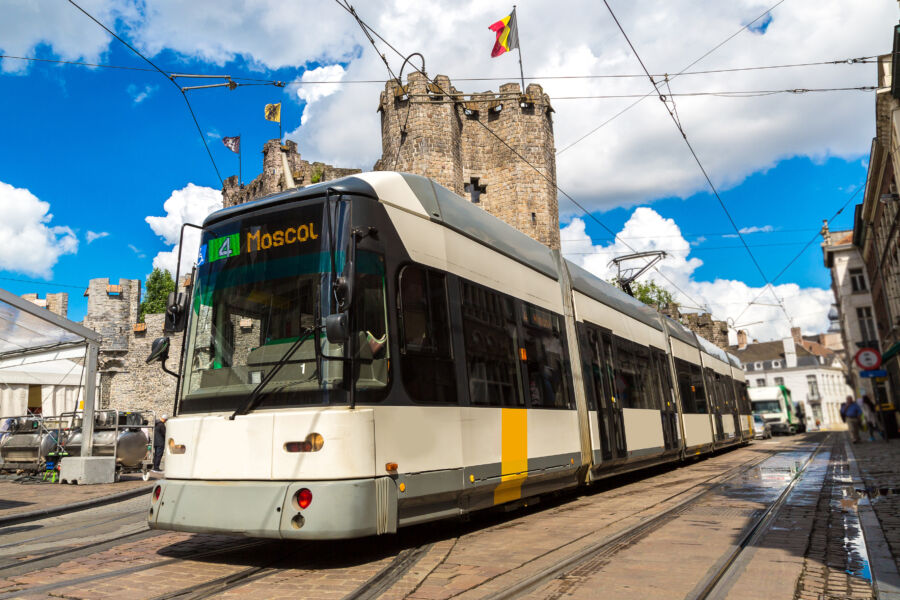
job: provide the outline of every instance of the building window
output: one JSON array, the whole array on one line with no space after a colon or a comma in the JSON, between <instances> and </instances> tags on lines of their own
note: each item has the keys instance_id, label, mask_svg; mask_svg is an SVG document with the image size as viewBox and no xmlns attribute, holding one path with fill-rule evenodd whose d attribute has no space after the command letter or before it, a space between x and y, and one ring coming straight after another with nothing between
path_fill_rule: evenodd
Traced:
<instances>
[{"instance_id":1,"label":"building window","mask_svg":"<svg viewBox=\"0 0 900 600\"><path fill-rule=\"evenodd\" d=\"M819 400L820 398L817 380L815 375L808 375L807 380L809 391L809 400Z\"/></svg>"},{"instance_id":2,"label":"building window","mask_svg":"<svg viewBox=\"0 0 900 600\"><path fill-rule=\"evenodd\" d=\"M757 379L756 381L757 387L763 387L767 384L766 383L765 379Z\"/></svg>"},{"instance_id":3,"label":"building window","mask_svg":"<svg viewBox=\"0 0 900 600\"><path fill-rule=\"evenodd\" d=\"M850 269L849 272L851 285L853 293L867 290L865 277L862 269Z\"/></svg>"},{"instance_id":4,"label":"building window","mask_svg":"<svg viewBox=\"0 0 900 600\"><path fill-rule=\"evenodd\" d=\"M780 368L781 366L781 365L780 361L776 360L774 361L772 361L772 368Z\"/></svg>"},{"instance_id":5,"label":"building window","mask_svg":"<svg viewBox=\"0 0 900 600\"><path fill-rule=\"evenodd\" d=\"M480 178L476 177L472 177L469 183L465 183L464 188L465 192L469 194L472 203L480 203L480 199L481 195L486 193L486 185L479 185Z\"/></svg>"},{"instance_id":6,"label":"building window","mask_svg":"<svg viewBox=\"0 0 900 600\"><path fill-rule=\"evenodd\" d=\"M784 384L784 378L782 377L775 377L774 380L774 385L779 386L785 385Z\"/></svg>"},{"instance_id":7,"label":"building window","mask_svg":"<svg viewBox=\"0 0 900 600\"><path fill-rule=\"evenodd\" d=\"M763 363L761 362L756 362L754 365L754 369L757 370L762 370L763 366Z\"/></svg>"},{"instance_id":8,"label":"building window","mask_svg":"<svg viewBox=\"0 0 900 600\"><path fill-rule=\"evenodd\" d=\"M874 344L877 338L874 322L872 315L872 311L870 307L858 307L856 310L860 332L862 339L862 343L867 346Z\"/></svg>"}]
</instances>

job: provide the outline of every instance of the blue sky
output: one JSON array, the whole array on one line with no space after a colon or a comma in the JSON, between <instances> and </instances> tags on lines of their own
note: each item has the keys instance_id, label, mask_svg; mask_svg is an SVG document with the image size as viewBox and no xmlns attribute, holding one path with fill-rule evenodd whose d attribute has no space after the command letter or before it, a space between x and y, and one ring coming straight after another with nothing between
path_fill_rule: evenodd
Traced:
<instances>
[{"instance_id":1,"label":"blue sky","mask_svg":"<svg viewBox=\"0 0 900 600\"><path fill-rule=\"evenodd\" d=\"M167 214L163 202L191 184L213 193L221 187L179 91L158 73L0 59L0 161L0 183L49 203L50 220L36 216L32 224L68 243L55 262L36 259L24 234L0 258L0 285L16 293L68 291L71 318L80 321L87 306L82 293L90 277L145 278L159 253L173 249L144 219L156 215L179 225L178 215ZM775 275L864 180L868 143L874 131L874 99L871 93L837 92L831 94L735 99L679 99L681 118L738 226L763 229L745 236L767 275ZM594 216L619 233L638 226L636 207L646 206L641 235L668 249L647 216L668 231L681 262L670 267L694 296L701 294L719 319L736 310L715 304L719 282L727 282L735 306L763 284L739 240L727 236L732 229L657 100L650 100L558 158L559 185L589 206ZM293 14L266 0L264 11L284 18L227 18L250 10L239 2L202 11L171 1L148 6L117 0L93 0L87 7L144 51L165 70L292 81L306 73L314 79L385 79L384 67L350 20L330 2L306 3ZM380 83L335 86L259 86L191 91L189 97L223 178L238 173L237 157L222 145L221 136L242 135L244 181L259 174L262 142L277 135L277 126L262 119L263 105L281 101L285 134L298 141L304 158L368 170L381 153L376 107ZM836 1L787 0L750 31L745 31L699 66L709 68L805 62L889 52L891 23L896 21L896 3L886 0L852 11ZM509 11L505 3L423 3L413 10L398 2L361 9L383 34L427 55L430 74L501 77L518 71L513 57L488 58L492 37L486 26ZM750 0L724 5L697 0L676 11L665 2L651 1L613 4L653 72L675 72L768 7ZM528 73L583 74L635 73L639 67L605 14L586 3L582 44L570 45L572 22L549 2L536 2L518 10ZM24 9L0 28L0 54L150 67L66 4L36 19ZM875 64L757 72L729 79L717 75L672 81L676 92L868 85L875 82ZM794 285L779 293L817 299L814 305L796 304L805 331L823 327L829 282L817 241L778 283ZM616 101L554 101L557 149L619 110ZM542 81L550 95L646 92L646 80ZM610 245L610 236L591 220L572 212L561 198L563 226L581 218L590 252ZM0 205L9 227L20 227L16 201ZM690 27L694 36L660 35L653 23L671 21L673 32ZM500 81L455 84L468 92L496 88ZM851 228L852 205L832 223L832 229ZM317 16L316 29L306 27L313 10ZM88 231L109 234L89 242ZM783 324L758 332L775 335ZM303 27L294 39L284 32Z\"/></svg>"}]
</instances>

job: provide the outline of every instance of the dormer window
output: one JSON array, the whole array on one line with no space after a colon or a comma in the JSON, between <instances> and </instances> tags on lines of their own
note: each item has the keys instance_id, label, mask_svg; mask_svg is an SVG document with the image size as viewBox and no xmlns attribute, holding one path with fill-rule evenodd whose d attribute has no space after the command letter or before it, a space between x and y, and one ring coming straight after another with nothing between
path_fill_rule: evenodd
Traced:
<instances>
[{"instance_id":1,"label":"dormer window","mask_svg":"<svg viewBox=\"0 0 900 600\"><path fill-rule=\"evenodd\" d=\"M775 360L773 361L772 362L772 368L779 368L781 367L781 363L779 360Z\"/></svg>"},{"instance_id":2,"label":"dormer window","mask_svg":"<svg viewBox=\"0 0 900 600\"><path fill-rule=\"evenodd\" d=\"M762 370L763 368L763 363L761 362L756 362L754 365L754 369L757 370Z\"/></svg>"}]
</instances>

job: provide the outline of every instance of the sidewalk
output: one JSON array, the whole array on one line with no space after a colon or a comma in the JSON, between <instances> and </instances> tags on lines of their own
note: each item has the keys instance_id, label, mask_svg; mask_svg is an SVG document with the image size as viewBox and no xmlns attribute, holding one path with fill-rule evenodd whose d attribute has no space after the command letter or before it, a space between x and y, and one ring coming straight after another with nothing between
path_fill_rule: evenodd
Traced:
<instances>
[{"instance_id":1,"label":"sidewalk","mask_svg":"<svg viewBox=\"0 0 900 600\"><path fill-rule=\"evenodd\" d=\"M51 511L86 501L102 502L104 498L143 488L149 491L153 484L145 482L138 476L125 476L119 483L91 485L76 485L0 480L0 520L5 520L15 516L38 511Z\"/></svg>"},{"instance_id":2,"label":"sidewalk","mask_svg":"<svg viewBox=\"0 0 900 600\"><path fill-rule=\"evenodd\" d=\"M860 476L864 482L870 505L873 510L878 522L875 527L879 526L891 558L900 571L900 440L862 442L851 445ZM871 544L874 538L878 538L878 532L865 531L867 545Z\"/></svg>"}]
</instances>

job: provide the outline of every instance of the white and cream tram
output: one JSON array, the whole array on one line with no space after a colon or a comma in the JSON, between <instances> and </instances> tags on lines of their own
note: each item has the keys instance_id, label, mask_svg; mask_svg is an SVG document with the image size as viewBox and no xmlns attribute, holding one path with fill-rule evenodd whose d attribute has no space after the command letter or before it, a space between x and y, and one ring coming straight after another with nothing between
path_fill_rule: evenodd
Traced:
<instances>
[{"instance_id":1,"label":"white and cream tram","mask_svg":"<svg viewBox=\"0 0 900 600\"><path fill-rule=\"evenodd\" d=\"M152 492L148 521L152 528L279 538L331 539L390 533L404 526L515 502L626 471L709 452L752 439L743 375L738 360L432 181L412 175L377 171L294 190L219 211L206 218L192 294L170 302L170 330L184 332L175 418L168 420L164 478ZM168 339L159 339L154 356L166 360Z\"/></svg>"}]
</instances>

